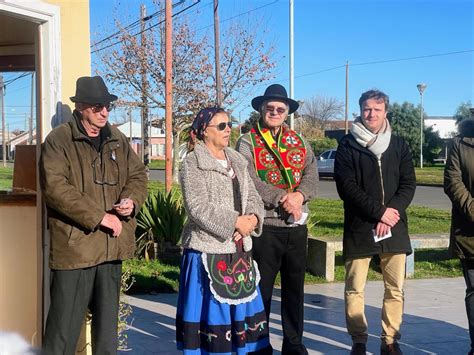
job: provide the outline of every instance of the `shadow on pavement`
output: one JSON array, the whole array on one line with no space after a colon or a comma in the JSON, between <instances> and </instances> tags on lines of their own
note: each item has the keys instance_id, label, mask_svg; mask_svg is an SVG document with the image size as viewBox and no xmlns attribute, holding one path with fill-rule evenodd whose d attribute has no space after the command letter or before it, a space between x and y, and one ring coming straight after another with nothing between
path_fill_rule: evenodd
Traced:
<instances>
[{"instance_id":1,"label":"shadow on pavement","mask_svg":"<svg viewBox=\"0 0 474 355\"><path fill-rule=\"evenodd\" d=\"M174 328L177 294L159 294L157 295L137 295L128 298L133 307L133 313L129 323L131 327L127 330L129 350L127 354L179 354L175 346L175 332ZM305 296L305 323L304 342L310 354L347 354L352 344L345 327L344 302L342 298L332 297L316 293L312 294L308 293ZM438 354L453 353L460 354L468 352L469 338L467 329L461 327L442 320L410 314L405 314L400 343L404 354ZM368 351L372 353L379 353L381 321L381 308L366 305L366 314L369 325L369 334ZM282 335L280 312L280 289L275 289L272 307L271 324L272 344L275 348L274 354L280 354ZM433 312L443 312L443 310L432 309ZM120 354L126 354L121 350Z\"/></svg>"}]
</instances>

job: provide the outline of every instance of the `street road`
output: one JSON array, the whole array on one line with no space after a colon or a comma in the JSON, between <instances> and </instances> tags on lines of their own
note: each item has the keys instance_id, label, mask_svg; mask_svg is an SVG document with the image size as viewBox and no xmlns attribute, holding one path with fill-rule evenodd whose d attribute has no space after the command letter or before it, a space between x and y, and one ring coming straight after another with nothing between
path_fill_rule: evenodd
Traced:
<instances>
[{"instance_id":1,"label":"street road","mask_svg":"<svg viewBox=\"0 0 474 355\"><path fill-rule=\"evenodd\" d=\"M417 186L414 198L412 202L413 205L429 207L433 208L451 210L451 202L445 193L442 187ZM339 199L334 180L325 179L320 181L319 190L319 197L329 199Z\"/></svg>"},{"instance_id":2,"label":"street road","mask_svg":"<svg viewBox=\"0 0 474 355\"><path fill-rule=\"evenodd\" d=\"M451 203L449 199L445 194L442 187L417 186L415 196L412 202L413 205L424 206L433 208L451 210ZM334 181L330 179L324 179L319 182L319 198L332 199L339 199ZM155 180L164 181L165 177L164 170L150 170L150 179Z\"/></svg>"}]
</instances>

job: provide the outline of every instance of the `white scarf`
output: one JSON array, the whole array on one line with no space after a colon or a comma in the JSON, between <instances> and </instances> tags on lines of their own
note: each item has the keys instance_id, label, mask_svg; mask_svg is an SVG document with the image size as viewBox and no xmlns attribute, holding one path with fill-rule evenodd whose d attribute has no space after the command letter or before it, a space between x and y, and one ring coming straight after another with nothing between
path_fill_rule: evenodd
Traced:
<instances>
[{"instance_id":1,"label":"white scarf","mask_svg":"<svg viewBox=\"0 0 474 355\"><path fill-rule=\"evenodd\" d=\"M363 123L362 119L358 116L354 121L351 128L351 133L357 142L359 144L363 147L365 147L371 151L375 155L380 159L382 154L385 152L389 145L391 136L391 128L389 123L387 119L385 119L384 125L377 134L372 133Z\"/></svg>"}]
</instances>

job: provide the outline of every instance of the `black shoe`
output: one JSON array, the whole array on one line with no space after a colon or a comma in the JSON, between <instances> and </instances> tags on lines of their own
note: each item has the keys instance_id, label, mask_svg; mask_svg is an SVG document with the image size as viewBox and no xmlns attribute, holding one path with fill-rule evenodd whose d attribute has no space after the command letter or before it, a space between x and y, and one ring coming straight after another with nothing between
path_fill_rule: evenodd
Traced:
<instances>
[{"instance_id":1,"label":"black shoe","mask_svg":"<svg viewBox=\"0 0 474 355\"><path fill-rule=\"evenodd\" d=\"M381 347L380 354L383 355L402 355L403 353L400 348L398 343L396 342L395 342L391 344L382 344Z\"/></svg>"},{"instance_id":2,"label":"black shoe","mask_svg":"<svg viewBox=\"0 0 474 355\"><path fill-rule=\"evenodd\" d=\"M364 343L354 343L351 349L350 355L366 355L366 344Z\"/></svg>"}]
</instances>

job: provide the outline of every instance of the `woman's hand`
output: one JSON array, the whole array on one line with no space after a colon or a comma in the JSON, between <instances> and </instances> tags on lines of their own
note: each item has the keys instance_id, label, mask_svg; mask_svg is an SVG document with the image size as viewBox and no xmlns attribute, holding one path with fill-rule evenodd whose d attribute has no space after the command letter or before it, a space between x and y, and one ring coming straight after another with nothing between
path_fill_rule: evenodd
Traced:
<instances>
[{"instance_id":1,"label":"woman's hand","mask_svg":"<svg viewBox=\"0 0 474 355\"><path fill-rule=\"evenodd\" d=\"M247 215L239 216L237 219L235 226L236 231L243 237L248 236L254 231L258 223L258 220L256 216L252 214L253 215Z\"/></svg>"}]
</instances>

